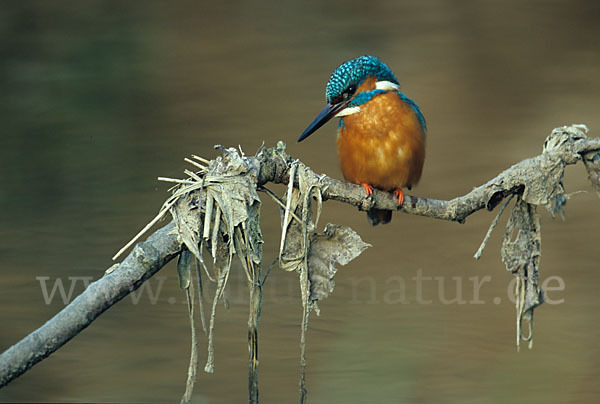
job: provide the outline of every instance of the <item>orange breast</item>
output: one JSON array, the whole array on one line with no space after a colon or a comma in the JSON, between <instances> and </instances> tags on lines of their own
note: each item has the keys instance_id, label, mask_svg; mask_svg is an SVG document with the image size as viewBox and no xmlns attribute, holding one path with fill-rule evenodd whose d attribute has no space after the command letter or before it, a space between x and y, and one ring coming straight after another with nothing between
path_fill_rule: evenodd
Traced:
<instances>
[{"instance_id":1,"label":"orange breast","mask_svg":"<svg viewBox=\"0 0 600 404\"><path fill-rule=\"evenodd\" d=\"M337 143L341 169L346 180L357 184L367 183L377 188L388 191L416 184L420 180L425 154L425 134L414 110L400 98L398 94L392 91L377 96L360 106L361 110L357 113L343 117L343 125L339 128Z\"/></svg>"}]
</instances>

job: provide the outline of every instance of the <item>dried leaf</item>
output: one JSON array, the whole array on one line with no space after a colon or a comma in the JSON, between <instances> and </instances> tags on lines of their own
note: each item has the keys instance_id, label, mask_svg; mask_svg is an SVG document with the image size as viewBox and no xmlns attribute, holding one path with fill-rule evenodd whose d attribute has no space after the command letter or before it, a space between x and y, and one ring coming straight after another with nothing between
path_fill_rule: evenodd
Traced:
<instances>
[{"instance_id":1,"label":"dried leaf","mask_svg":"<svg viewBox=\"0 0 600 404\"><path fill-rule=\"evenodd\" d=\"M588 177L593 187L596 191L600 198L600 153L596 152L590 152L582 156L584 164L588 173Z\"/></svg>"},{"instance_id":2,"label":"dried leaf","mask_svg":"<svg viewBox=\"0 0 600 404\"><path fill-rule=\"evenodd\" d=\"M171 213L173 217L180 240L198 259L203 260L201 252L199 248L201 223L201 217L199 214L197 202L195 197L193 194L182 196L179 200L171 209Z\"/></svg>"},{"instance_id":3,"label":"dried leaf","mask_svg":"<svg viewBox=\"0 0 600 404\"><path fill-rule=\"evenodd\" d=\"M345 265L361 254L370 244L364 243L361 238L355 231L348 227L332 224L327 224L322 234L314 234L311 238L308 260L310 287L310 301L322 300L327 297L333 292L334 286L334 277L337 271L336 264Z\"/></svg>"},{"instance_id":4,"label":"dried leaf","mask_svg":"<svg viewBox=\"0 0 600 404\"><path fill-rule=\"evenodd\" d=\"M551 158L539 158L535 160L540 165L533 172L547 173L545 176L533 176L529 174L530 183L523 193L523 201L537 205L544 205L553 216L559 215L564 218L565 216L563 208L567 200L562 182L567 161L558 156ZM586 138L586 134L589 129L584 125L571 125L554 129L550 135L546 138L543 148L543 157L549 157L548 152L552 152L564 148L564 144L573 144L574 141ZM575 152L570 157L573 161L577 161L579 157Z\"/></svg>"},{"instance_id":5,"label":"dried leaf","mask_svg":"<svg viewBox=\"0 0 600 404\"><path fill-rule=\"evenodd\" d=\"M305 384L306 354L306 333L310 313L314 310L319 314L318 300L325 298L333 291L334 283L333 279L336 272L335 263L344 265L357 256L368 247L355 232L348 228L329 224L322 234L314 234L321 211L323 190L322 177L317 176L301 162L295 160L291 166L285 208L282 217L282 234L279 257L279 265L282 269L298 272L303 309L300 341L301 340L300 402L304 402L306 391ZM316 218L313 222L313 202L315 202ZM293 189L296 177L298 177L298 189ZM300 222L291 218L300 218Z\"/></svg>"},{"instance_id":6,"label":"dried leaf","mask_svg":"<svg viewBox=\"0 0 600 404\"><path fill-rule=\"evenodd\" d=\"M187 289L190 287L191 279L191 257L192 255L190 251L185 248L179 255L177 265L177 271L179 280L180 288L183 289Z\"/></svg>"},{"instance_id":7,"label":"dried leaf","mask_svg":"<svg viewBox=\"0 0 600 404\"><path fill-rule=\"evenodd\" d=\"M218 146L224 155L212 161L206 167L202 166L202 172L195 173L186 171L190 178L178 182L168 202L181 241L203 266L211 279L218 281L213 300L208 334L208 355L205 372L214 372L214 332L217 302L224 296L230 272L233 255L237 253L247 275L253 292L260 281L260 263L262 259L262 247L263 239L259 224L260 220L260 200L257 193L257 179L259 168L255 159L249 159L232 147L228 149ZM178 268L181 286L190 286L189 252L181 255ZM203 259L203 245L206 245L213 260L213 278L209 273ZM255 314L260 312L260 298L252 301ZM258 323L258 315L252 318ZM255 330L257 324L252 324Z\"/></svg>"},{"instance_id":8,"label":"dried leaf","mask_svg":"<svg viewBox=\"0 0 600 404\"><path fill-rule=\"evenodd\" d=\"M529 164L520 164L512 168L518 168L518 172L512 174L514 178L520 179L525 186L522 192L522 200L530 204L545 206L553 216L557 214L563 215L562 207L566 199L564 196L565 191L562 182L566 163L557 156L551 155L543 155L525 161Z\"/></svg>"},{"instance_id":9,"label":"dried leaf","mask_svg":"<svg viewBox=\"0 0 600 404\"><path fill-rule=\"evenodd\" d=\"M517 347L521 340L529 341L531 348L532 340L533 312L535 308L543 303L543 291L539 283L539 262L541 254L541 236L539 215L536 210L536 206L526 202L519 196L509 219L501 250L502 260L506 266L507 270L511 272L517 277L516 290L517 330ZM530 332L528 336L522 336L522 324L523 320L529 321Z\"/></svg>"},{"instance_id":10,"label":"dried leaf","mask_svg":"<svg viewBox=\"0 0 600 404\"><path fill-rule=\"evenodd\" d=\"M291 212L295 211L295 207L296 206L292 207L292 196L294 189L294 183L295 175L297 167L297 163L295 162L291 164L289 172L289 178L284 215L282 219L282 230L279 254L281 258L281 256L285 245L286 237L288 226L292 218ZM297 204L297 197L296 202Z\"/></svg>"}]
</instances>

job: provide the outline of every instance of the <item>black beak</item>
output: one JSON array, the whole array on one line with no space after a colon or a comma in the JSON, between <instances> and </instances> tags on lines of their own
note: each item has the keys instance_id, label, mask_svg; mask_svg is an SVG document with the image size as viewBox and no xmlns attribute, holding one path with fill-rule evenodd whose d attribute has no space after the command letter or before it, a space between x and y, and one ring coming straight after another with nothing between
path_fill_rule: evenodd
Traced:
<instances>
[{"instance_id":1,"label":"black beak","mask_svg":"<svg viewBox=\"0 0 600 404\"><path fill-rule=\"evenodd\" d=\"M330 120L335 115L346 107L349 101L347 100L333 105L328 103L325 107L313 121L305 130L298 139L297 142L300 142L309 136Z\"/></svg>"}]
</instances>

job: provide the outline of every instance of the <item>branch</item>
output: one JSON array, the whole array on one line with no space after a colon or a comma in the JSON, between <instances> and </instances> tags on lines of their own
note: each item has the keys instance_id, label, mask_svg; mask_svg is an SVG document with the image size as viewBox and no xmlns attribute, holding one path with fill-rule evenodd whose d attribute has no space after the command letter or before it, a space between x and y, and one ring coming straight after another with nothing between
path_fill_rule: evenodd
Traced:
<instances>
[{"instance_id":1,"label":"branch","mask_svg":"<svg viewBox=\"0 0 600 404\"><path fill-rule=\"evenodd\" d=\"M494 178L465 195L446 201L406 195L404 204L399 209L395 198L388 193L375 190L371 198L366 198L362 187L317 174L286 153L284 144L280 142L277 147L264 149L255 157L249 157L259 169L257 187L270 183L288 184L291 167L295 167L303 170L321 185L323 200L335 200L355 206L361 210L367 210L373 207L463 223L469 215L484 208L491 210L505 197L514 193L520 193L531 203L548 205L551 201L547 200L548 190L541 190L548 182L548 177L558 170L561 176L563 167L583 159L594 187L600 192L600 138L586 138L581 126L573 126L555 129L545 143L543 153L536 157L522 161L502 172ZM0 355L0 387L5 385L54 352L94 321L102 313L141 285L181 251L181 246L172 222L151 235L145 242L139 243L121 264L114 270L89 286L83 293L45 324ZM295 176L293 185L298 186L298 180Z\"/></svg>"},{"instance_id":2,"label":"branch","mask_svg":"<svg viewBox=\"0 0 600 404\"><path fill-rule=\"evenodd\" d=\"M139 243L120 265L100 279L90 284L86 290L67 306L46 323L0 355L0 388L25 372L34 365L50 355L88 326L106 310L136 289L180 252L181 248L172 222L154 233L144 242Z\"/></svg>"},{"instance_id":3,"label":"branch","mask_svg":"<svg viewBox=\"0 0 600 404\"><path fill-rule=\"evenodd\" d=\"M582 155L600 151L600 138L569 138L557 146L548 149L538 156L524 160L503 171L499 175L468 193L448 201L405 195L405 202L400 208L392 194L374 189L372 198L366 198L363 187L318 174L306 167L307 172L321 183L323 200L335 200L352 205L364 211L374 208L400 211L404 213L463 223L468 216L484 208L491 210L501 202L504 197L517 192L524 192L524 196L536 197L540 186L545 184L550 171L560 164L573 164L582 159ZM296 160L285 154L285 146L281 141L277 148L270 148L262 150L257 157L260 162L261 170L258 181L260 186L270 182L288 185L290 167ZM578 130L578 127L564 127L556 129L553 133L571 129ZM600 159L596 159L595 164L599 165ZM294 186L298 186L297 178Z\"/></svg>"}]
</instances>

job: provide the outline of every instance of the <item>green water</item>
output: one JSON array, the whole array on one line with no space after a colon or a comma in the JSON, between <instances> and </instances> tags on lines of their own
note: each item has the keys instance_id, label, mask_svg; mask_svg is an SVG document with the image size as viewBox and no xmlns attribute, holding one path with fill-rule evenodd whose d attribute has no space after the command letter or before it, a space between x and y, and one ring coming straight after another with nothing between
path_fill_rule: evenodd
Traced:
<instances>
[{"instance_id":1,"label":"green water","mask_svg":"<svg viewBox=\"0 0 600 404\"><path fill-rule=\"evenodd\" d=\"M212 145L240 146L250 155L261 145L286 140L289 152L319 172L341 178L335 155L335 124L327 125L303 144L294 141L324 104L324 86L332 70L344 60L366 53L380 56L398 76L404 92L419 103L429 126L425 171L415 195L446 199L465 193L519 160L539 154L544 140L554 127L572 123L587 123L593 136L600 136L599 8L595 1L359 2L44 2L20 1L0 4L0 212L0 350L4 350L45 322L64 306L58 289L51 300L43 296L43 276L49 293L58 278L74 296L83 290L83 279L98 279L111 263L110 257L155 214L166 197L168 185L156 181L157 176L177 177L187 167L182 158L192 153L211 158L217 155ZM567 169L566 192L585 191L568 200L566 221L554 220L543 211L541 277L553 288L564 282L564 290L549 290L549 297L560 304L546 304L536 311L534 350L515 352L514 307L508 298L509 275L498 257L504 219L480 261L472 259L493 216L481 211L462 225L396 214L389 226L370 228L363 213L335 202L326 202L321 221L349 225L374 246L337 274L335 293L321 304L321 317L313 317L307 336L309 403L401 402L406 403L591 403L600 399L598 296L595 286L600 280L598 257L600 202L587 183L582 166ZM189 329L184 295L179 291L174 267L170 265L149 282L136 305L129 297L112 308L71 342L0 391L0 402L176 402L184 390L189 350ZM265 293L260 332L260 393L263 404L297 401L301 307L295 274L272 271ZM217 312L215 374L200 373L194 398L197 403L243 403L247 394L247 289L238 266L230 279L230 309ZM270 263L278 249L279 213L270 201L263 197L265 262ZM489 276L475 299L472 283ZM206 337L201 336L201 362L205 360ZM466 304L450 303L458 292Z\"/></svg>"}]
</instances>

